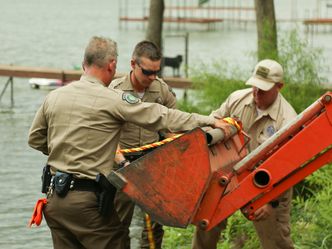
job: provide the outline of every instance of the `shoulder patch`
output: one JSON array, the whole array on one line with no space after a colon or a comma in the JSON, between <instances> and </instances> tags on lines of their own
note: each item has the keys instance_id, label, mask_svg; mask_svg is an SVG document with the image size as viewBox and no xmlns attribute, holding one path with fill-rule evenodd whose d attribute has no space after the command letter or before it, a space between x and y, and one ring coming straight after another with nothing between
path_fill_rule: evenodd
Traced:
<instances>
[{"instance_id":1,"label":"shoulder patch","mask_svg":"<svg viewBox=\"0 0 332 249\"><path fill-rule=\"evenodd\" d=\"M172 88L169 86L168 85L169 92L171 92L172 93L175 98L176 96L176 95Z\"/></svg>"},{"instance_id":2,"label":"shoulder patch","mask_svg":"<svg viewBox=\"0 0 332 249\"><path fill-rule=\"evenodd\" d=\"M125 92L122 95L122 99L130 104L135 104L141 101L140 100L140 99L129 93Z\"/></svg>"}]
</instances>

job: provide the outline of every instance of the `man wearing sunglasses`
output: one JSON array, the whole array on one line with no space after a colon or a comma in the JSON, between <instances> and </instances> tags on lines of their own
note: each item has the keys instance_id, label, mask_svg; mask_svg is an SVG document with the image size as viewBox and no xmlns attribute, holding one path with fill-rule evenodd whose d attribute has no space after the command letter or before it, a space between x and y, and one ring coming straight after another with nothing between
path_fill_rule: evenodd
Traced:
<instances>
[{"instance_id":1,"label":"man wearing sunglasses","mask_svg":"<svg viewBox=\"0 0 332 249\"><path fill-rule=\"evenodd\" d=\"M149 41L140 41L135 47L132 55L131 64L131 72L124 77L113 81L110 86L116 89L120 89L133 95L145 102L158 103L172 109L176 108L176 100L175 95L171 88L161 79L156 75L160 72L162 55L160 49L153 43ZM145 224L142 234L132 234L129 238L129 229L133 216L135 204L122 192L118 192L115 201L115 205L119 216L125 228L126 234L124 234L123 239L126 243L126 248L130 249L130 237L136 237L140 240L141 248L149 248L148 232ZM126 123L121 130L120 147L124 149L138 147L158 141L161 138L159 132L153 132L138 126L131 123ZM162 226L152 220L153 239L155 244L155 248L161 248L162 240L164 232ZM144 151L136 154L123 156L118 154L115 159L116 163L121 166L125 165L127 161L132 161L137 159L145 154ZM134 219L135 223L144 223L140 220ZM164 134L163 135L169 136L172 134Z\"/></svg>"}]
</instances>

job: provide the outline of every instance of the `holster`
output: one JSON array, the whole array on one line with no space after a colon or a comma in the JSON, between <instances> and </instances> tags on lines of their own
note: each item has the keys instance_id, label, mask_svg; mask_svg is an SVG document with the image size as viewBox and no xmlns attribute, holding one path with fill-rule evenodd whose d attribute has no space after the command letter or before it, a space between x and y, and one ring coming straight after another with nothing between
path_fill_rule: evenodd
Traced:
<instances>
[{"instance_id":1,"label":"holster","mask_svg":"<svg viewBox=\"0 0 332 249\"><path fill-rule=\"evenodd\" d=\"M52 176L51 174L50 167L51 166L47 165L43 167L43 170L41 178L42 182L41 192L46 194L48 192L48 188L49 188Z\"/></svg>"},{"instance_id":2,"label":"holster","mask_svg":"<svg viewBox=\"0 0 332 249\"><path fill-rule=\"evenodd\" d=\"M116 189L103 174L98 174L96 178L96 181L101 189L101 191L98 196L98 210L101 215L105 217L109 217L112 213L114 210L114 198L116 193Z\"/></svg>"},{"instance_id":3,"label":"holster","mask_svg":"<svg viewBox=\"0 0 332 249\"><path fill-rule=\"evenodd\" d=\"M72 174L64 173L66 172L57 171L55 175L53 180L54 184L54 187L55 191L59 197L65 197L67 194L72 184L73 175Z\"/></svg>"}]
</instances>

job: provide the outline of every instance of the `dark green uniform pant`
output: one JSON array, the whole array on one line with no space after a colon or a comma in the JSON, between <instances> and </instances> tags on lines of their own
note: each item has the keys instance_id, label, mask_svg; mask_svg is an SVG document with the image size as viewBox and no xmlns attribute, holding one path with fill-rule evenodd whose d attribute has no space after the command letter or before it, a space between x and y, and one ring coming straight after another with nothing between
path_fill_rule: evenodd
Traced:
<instances>
[{"instance_id":1,"label":"dark green uniform pant","mask_svg":"<svg viewBox=\"0 0 332 249\"><path fill-rule=\"evenodd\" d=\"M261 221L253 222L254 226L259 237L262 248L267 249L294 249L293 242L291 238L290 221L290 217L292 194L292 189L285 192L282 196L278 198L280 202L279 207L272 209L274 211L268 219Z\"/></svg>"},{"instance_id":2,"label":"dark green uniform pant","mask_svg":"<svg viewBox=\"0 0 332 249\"><path fill-rule=\"evenodd\" d=\"M292 190L287 190L280 198L279 196L280 203L278 207L273 209L273 213L266 220L257 222L253 221L257 234L260 240L261 246L264 249L294 249L293 243L291 239L290 228L290 210L292 194ZM192 245L192 249L216 249L221 233L225 228L226 223L222 222L217 226L209 231L204 231L196 228L193 239Z\"/></svg>"},{"instance_id":3,"label":"dark green uniform pant","mask_svg":"<svg viewBox=\"0 0 332 249\"><path fill-rule=\"evenodd\" d=\"M104 218L99 214L96 194L94 192L86 191L69 191L67 195L63 198L59 197L55 193L50 197L48 198L48 202L44 210L44 215L52 234L53 244L55 249L110 249L118 248L125 249L125 247L120 237L122 230L121 224L116 212L113 212L109 218Z\"/></svg>"},{"instance_id":4,"label":"dark green uniform pant","mask_svg":"<svg viewBox=\"0 0 332 249\"><path fill-rule=\"evenodd\" d=\"M122 239L126 245L125 248L130 249L130 242L129 229L132 219L135 206L135 203L121 191L117 191L115 199L115 207L124 229L123 230ZM156 249L160 249L161 247L164 232L162 225L158 224L157 222L151 221L151 223L153 234L154 241ZM145 248L149 249L148 231L145 222L144 228L142 232L142 238L140 242L141 248Z\"/></svg>"}]
</instances>

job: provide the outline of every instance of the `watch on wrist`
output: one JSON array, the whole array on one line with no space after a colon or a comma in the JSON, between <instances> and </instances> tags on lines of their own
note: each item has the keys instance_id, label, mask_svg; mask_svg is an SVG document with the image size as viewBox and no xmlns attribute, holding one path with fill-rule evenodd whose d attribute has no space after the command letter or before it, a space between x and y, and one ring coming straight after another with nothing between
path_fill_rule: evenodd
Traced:
<instances>
[{"instance_id":1,"label":"watch on wrist","mask_svg":"<svg viewBox=\"0 0 332 249\"><path fill-rule=\"evenodd\" d=\"M124 167L127 162L130 163L129 160L126 159L122 161L117 165L121 168Z\"/></svg>"}]
</instances>

